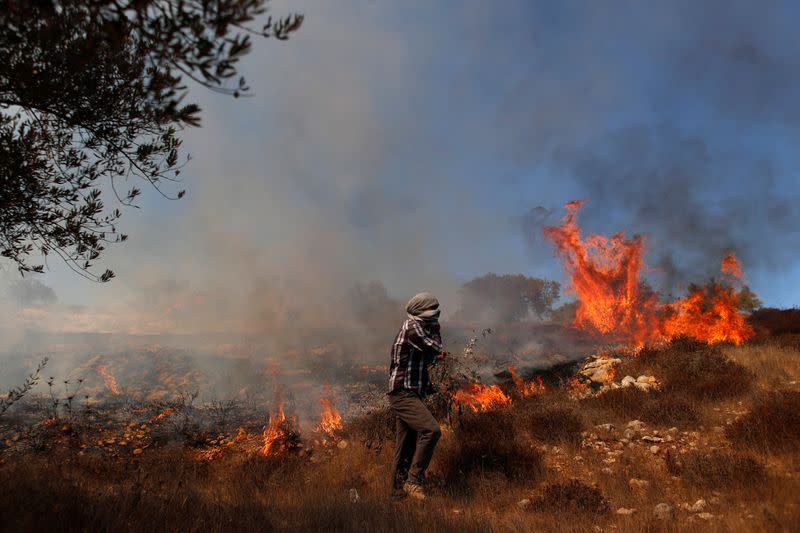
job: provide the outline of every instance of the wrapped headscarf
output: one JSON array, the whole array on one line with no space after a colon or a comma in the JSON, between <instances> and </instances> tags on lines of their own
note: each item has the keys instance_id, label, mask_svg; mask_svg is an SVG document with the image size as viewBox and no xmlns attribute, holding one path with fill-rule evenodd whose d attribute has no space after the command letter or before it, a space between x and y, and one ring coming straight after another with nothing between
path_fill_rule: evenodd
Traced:
<instances>
[{"instance_id":1,"label":"wrapped headscarf","mask_svg":"<svg viewBox=\"0 0 800 533\"><path fill-rule=\"evenodd\" d=\"M428 292L423 292L416 295L410 299L406 307L406 311L409 317L420 321L433 323L438 321L440 314L439 303L438 299Z\"/></svg>"}]
</instances>

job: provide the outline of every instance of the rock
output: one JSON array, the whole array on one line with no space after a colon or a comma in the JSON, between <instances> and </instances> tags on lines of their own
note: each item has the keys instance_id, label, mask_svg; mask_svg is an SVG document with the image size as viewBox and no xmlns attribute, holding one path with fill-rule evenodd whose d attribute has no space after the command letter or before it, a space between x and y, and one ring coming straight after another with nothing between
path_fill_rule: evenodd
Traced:
<instances>
[{"instance_id":1,"label":"rock","mask_svg":"<svg viewBox=\"0 0 800 533\"><path fill-rule=\"evenodd\" d=\"M606 431L610 431L614 428L613 424L609 423L604 423L606 424L600 424L594 427Z\"/></svg>"},{"instance_id":2,"label":"rock","mask_svg":"<svg viewBox=\"0 0 800 533\"><path fill-rule=\"evenodd\" d=\"M677 435L679 431L677 427L671 427L671 428L667 430L667 432L668 434L673 436Z\"/></svg>"},{"instance_id":3,"label":"rock","mask_svg":"<svg viewBox=\"0 0 800 533\"><path fill-rule=\"evenodd\" d=\"M673 507L666 503L658 503L654 508L654 514L657 519L662 520L670 520L674 518L674 511Z\"/></svg>"},{"instance_id":4,"label":"rock","mask_svg":"<svg viewBox=\"0 0 800 533\"><path fill-rule=\"evenodd\" d=\"M627 387L632 385L637 382L636 381L633 377L628 375L623 378L621 382L622 387Z\"/></svg>"},{"instance_id":5,"label":"rock","mask_svg":"<svg viewBox=\"0 0 800 533\"><path fill-rule=\"evenodd\" d=\"M648 383L635 382L633 385L639 390L643 391L644 392L650 392L652 386Z\"/></svg>"},{"instance_id":6,"label":"rock","mask_svg":"<svg viewBox=\"0 0 800 533\"><path fill-rule=\"evenodd\" d=\"M633 490L644 490L650 487L650 483L648 480L633 478L631 478L628 483L629 487Z\"/></svg>"},{"instance_id":7,"label":"rock","mask_svg":"<svg viewBox=\"0 0 800 533\"><path fill-rule=\"evenodd\" d=\"M354 504L359 502L360 501L360 497L357 490L358 489L352 488L350 489L349 490L349 496L350 502Z\"/></svg>"},{"instance_id":8,"label":"rock","mask_svg":"<svg viewBox=\"0 0 800 533\"><path fill-rule=\"evenodd\" d=\"M660 449L659 446L655 445L654 445L650 447L650 452L654 454L656 454L658 453Z\"/></svg>"},{"instance_id":9,"label":"rock","mask_svg":"<svg viewBox=\"0 0 800 533\"><path fill-rule=\"evenodd\" d=\"M634 438L636 432L631 429L626 429L623 434L625 440L630 440Z\"/></svg>"},{"instance_id":10,"label":"rock","mask_svg":"<svg viewBox=\"0 0 800 533\"><path fill-rule=\"evenodd\" d=\"M348 441L346 440L342 440L338 442L337 446L339 449L343 449L347 448L348 445Z\"/></svg>"},{"instance_id":11,"label":"rock","mask_svg":"<svg viewBox=\"0 0 800 533\"><path fill-rule=\"evenodd\" d=\"M645 425L642 421L638 420L633 420L628 422L627 427L627 428L637 432L640 432L644 430L645 426Z\"/></svg>"},{"instance_id":12,"label":"rock","mask_svg":"<svg viewBox=\"0 0 800 533\"><path fill-rule=\"evenodd\" d=\"M664 439L660 437L645 435L647 436L643 436L641 440L647 442L656 443L660 443L664 441Z\"/></svg>"},{"instance_id":13,"label":"rock","mask_svg":"<svg viewBox=\"0 0 800 533\"><path fill-rule=\"evenodd\" d=\"M519 509L525 511L529 510L531 507L531 500L526 498L521 500L516 504Z\"/></svg>"},{"instance_id":14,"label":"rock","mask_svg":"<svg viewBox=\"0 0 800 533\"><path fill-rule=\"evenodd\" d=\"M609 475L613 474L613 470L612 469L608 467L605 467L601 469L601 472L604 474Z\"/></svg>"},{"instance_id":15,"label":"rock","mask_svg":"<svg viewBox=\"0 0 800 533\"><path fill-rule=\"evenodd\" d=\"M705 520L710 520L716 517L712 514L708 512L702 512L697 515L697 517L702 519Z\"/></svg>"},{"instance_id":16,"label":"rock","mask_svg":"<svg viewBox=\"0 0 800 533\"><path fill-rule=\"evenodd\" d=\"M616 510L616 514L620 515L624 515L627 516L632 514L635 513L636 509L630 508L626 508L622 507Z\"/></svg>"},{"instance_id":17,"label":"rock","mask_svg":"<svg viewBox=\"0 0 800 533\"><path fill-rule=\"evenodd\" d=\"M712 496L709 500L709 502L711 505L718 506L722 503L719 497L715 496Z\"/></svg>"},{"instance_id":18,"label":"rock","mask_svg":"<svg viewBox=\"0 0 800 533\"><path fill-rule=\"evenodd\" d=\"M705 511L708 507L706 500L702 499L698 499L694 504L690 505L687 504L686 509L691 512L697 513Z\"/></svg>"}]
</instances>

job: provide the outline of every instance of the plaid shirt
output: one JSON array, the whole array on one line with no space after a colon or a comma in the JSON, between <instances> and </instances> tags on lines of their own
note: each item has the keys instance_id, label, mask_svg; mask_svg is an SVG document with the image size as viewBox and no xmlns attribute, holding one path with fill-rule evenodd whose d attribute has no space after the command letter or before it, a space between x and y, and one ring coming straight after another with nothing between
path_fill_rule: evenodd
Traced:
<instances>
[{"instance_id":1,"label":"plaid shirt","mask_svg":"<svg viewBox=\"0 0 800 533\"><path fill-rule=\"evenodd\" d=\"M425 328L419 321L409 318L403 324L392 346L390 367L389 392L404 389L415 391L421 396L425 396L429 385L428 366L432 363L443 348L438 324L432 327Z\"/></svg>"}]
</instances>

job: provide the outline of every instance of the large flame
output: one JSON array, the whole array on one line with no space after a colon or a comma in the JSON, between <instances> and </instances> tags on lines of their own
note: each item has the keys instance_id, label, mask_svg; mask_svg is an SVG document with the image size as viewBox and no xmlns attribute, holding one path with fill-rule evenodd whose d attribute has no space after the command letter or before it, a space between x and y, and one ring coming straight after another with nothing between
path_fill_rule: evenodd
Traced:
<instances>
[{"instance_id":1,"label":"large flame","mask_svg":"<svg viewBox=\"0 0 800 533\"><path fill-rule=\"evenodd\" d=\"M320 421L314 431L327 433L330 437L343 427L341 414L336 408L334 403L332 390L330 386L326 384L325 391L325 397L321 398L320 402L322 409Z\"/></svg>"},{"instance_id":2,"label":"large flame","mask_svg":"<svg viewBox=\"0 0 800 533\"><path fill-rule=\"evenodd\" d=\"M515 384L517 391L522 397L526 397L543 393L547 389L541 377L537 376L535 380L525 382L518 374L515 366L510 366L508 369Z\"/></svg>"},{"instance_id":3,"label":"large flame","mask_svg":"<svg viewBox=\"0 0 800 533\"><path fill-rule=\"evenodd\" d=\"M571 281L570 287L579 299L574 325L580 328L623 337L639 344L649 340L656 330L656 295L648 291L643 291L639 279L643 264L644 239L639 235L627 240L621 231L610 238L600 235L591 235L583 240L576 218L583 201L574 201L566 205L567 213L561 226L544 228L545 235L554 241Z\"/></svg>"},{"instance_id":4,"label":"large flame","mask_svg":"<svg viewBox=\"0 0 800 533\"><path fill-rule=\"evenodd\" d=\"M105 385L113 395L118 395L122 393L116 379L112 373L103 365L97 365L95 369L102 378Z\"/></svg>"},{"instance_id":5,"label":"large flame","mask_svg":"<svg viewBox=\"0 0 800 533\"><path fill-rule=\"evenodd\" d=\"M454 393L453 398L457 403L468 406L476 412L491 410L511 404L511 399L502 391L498 385L485 385L478 383L470 383L465 385Z\"/></svg>"},{"instance_id":6,"label":"large flame","mask_svg":"<svg viewBox=\"0 0 800 533\"><path fill-rule=\"evenodd\" d=\"M731 341L739 344L755 334L737 307L737 294L734 288L714 283L705 288L693 289L687 297L668 304L659 303L656 294L640 281L641 272L645 267L643 259L644 239L639 235L627 240L621 231L610 238L595 234L582 239L576 220L582 201L577 201L566 204L567 213L560 226L544 228L545 235L554 242L570 279L570 288L576 294L578 301L574 326L620 339L639 347L648 342L667 340L680 335L688 335L707 342ZM733 278L744 279L741 264L733 253L729 252L722 260L721 267L723 273Z\"/></svg>"}]
</instances>

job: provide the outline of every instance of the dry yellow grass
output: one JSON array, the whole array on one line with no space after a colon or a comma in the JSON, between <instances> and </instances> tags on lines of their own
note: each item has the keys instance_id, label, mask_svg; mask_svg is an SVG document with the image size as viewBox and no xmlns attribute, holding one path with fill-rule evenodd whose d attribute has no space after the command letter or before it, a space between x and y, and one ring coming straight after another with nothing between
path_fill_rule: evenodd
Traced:
<instances>
[{"instance_id":1,"label":"dry yellow grass","mask_svg":"<svg viewBox=\"0 0 800 533\"><path fill-rule=\"evenodd\" d=\"M575 402L559 390L516 403L496 417L492 431L482 435L479 429L446 428L431 469L431 498L425 502L390 500L388 479L392 445L386 432L361 430L348 436L348 446L318 450L313 461L305 457L268 458L232 452L210 463L198 463L192 450L184 446L154 446L135 458L94 454L78 455L74 446L56 446L49 451L0 456L0 474L4 503L0 508L0 529L9 531L56 530L307 531L690 531L792 531L800 521L800 447L792 446L775 449L760 447L757 441L745 449L729 437L725 429L743 421L775 383L786 384L796 377L798 354L778 346L754 345L723 349L726 355L753 371L759 383L755 390L737 389L735 394L722 394L719 383L694 391L681 386L663 394L685 395L699 416L673 431L671 421L652 418L641 432L626 436L629 404ZM658 358L672 357L679 348L671 347L634 364L649 364L660 379L666 380L674 365ZM706 352L689 352L682 361L701 375L708 369L695 360ZM662 502L672 506L674 517L658 520L653 509ZM509 464L508 461L542 460L540 466ZM702 511L683 508L701 499L707 503ZM528 510L517 505L525 497L533 502ZM664 442L652 443L640 438L655 435ZM609 505L609 512L603 513L597 494ZM737 369L716 361L733 377ZM552 433L531 425L554 425ZM369 448L358 435L369 435ZM616 514L619 509L635 510L630 514ZM783 439L800 439L789 431ZM384 439L377 452L374 439ZM569 425L560 429L559 416ZM459 454L470 452L469 462Z\"/></svg>"}]
</instances>

